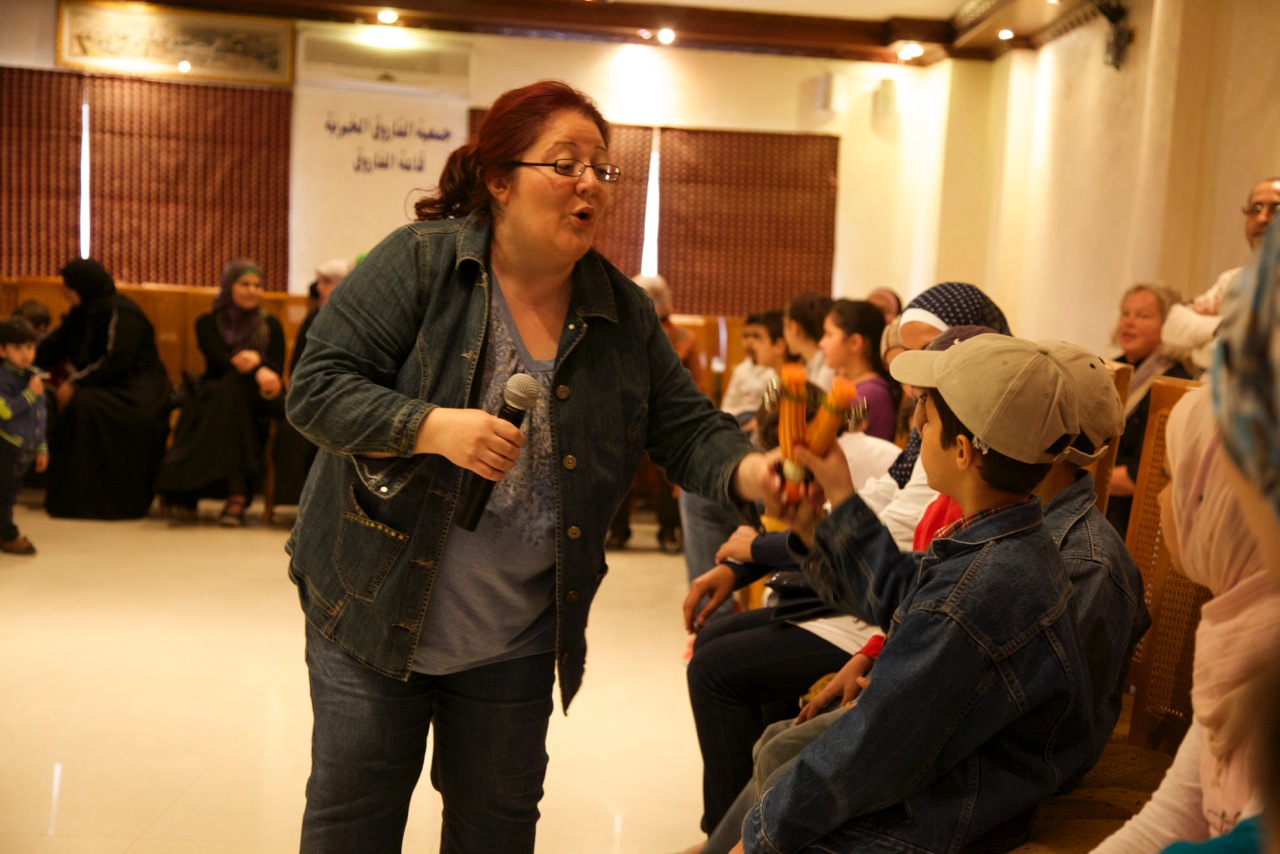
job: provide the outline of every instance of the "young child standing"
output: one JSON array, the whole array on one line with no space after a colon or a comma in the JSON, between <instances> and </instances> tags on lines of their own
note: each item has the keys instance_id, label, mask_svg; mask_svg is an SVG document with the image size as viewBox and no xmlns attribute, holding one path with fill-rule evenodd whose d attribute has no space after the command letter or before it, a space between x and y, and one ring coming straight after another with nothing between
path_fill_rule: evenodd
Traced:
<instances>
[{"instance_id":1,"label":"young child standing","mask_svg":"<svg viewBox=\"0 0 1280 854\"><path fill-rule=\"evenodd\" d=\"M769 780L760 799L747 815L738 849L748 852L911 850L921 851L1008 850L1026 839L1037 802L1069 782L1092 760L1092 688L1084 649L1071 607L1072 587L1060 552L1044 526L1041 506L1031 492L1079 432L1075 382L1045 347L1006 336L981 335L941 351L900 354L891 369L895 378L920 389L925 408L920 456L931 487L959 502L965 516L937 535L922 558L900 552L888 531L853 490L843 458L837 453L818 459L797 450L797 459L811 469L833 506L830 517L814 526L801 507L795 515L792 544L812 585L827 603L889 629L874 677L853 706Z\"/></svg>"},{"instance_id":2,"label":"young child standing","mask_svg":"<svg viewBox=\"0 0 1280 854\"><path fill-rule=\"evenodd\" d=\"M48 451L45 434L46 416L44 385L38 369L33 367L36 348L36 336L30 325L21 318L14 317L0 321L0 358L4 359L0 371L0 552L27 555L35 554L36 549L26 537L20 533L13 521L13 510L22 476L34 460L35 471L44 472L48 463Z\"/></svg>"}]
</instances>

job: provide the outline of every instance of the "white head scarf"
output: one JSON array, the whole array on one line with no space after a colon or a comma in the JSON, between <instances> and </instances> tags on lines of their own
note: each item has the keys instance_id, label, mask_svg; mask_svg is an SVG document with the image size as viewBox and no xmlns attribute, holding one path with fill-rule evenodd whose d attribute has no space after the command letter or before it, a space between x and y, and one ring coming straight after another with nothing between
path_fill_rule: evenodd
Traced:
<instances>
[{"instance_id":1,"label":"white head scarf","mask_svg":"<svg viewBox=\"0 0 1280 854\"><path fill-rule=\"evenodd\" d=\"M1170 414L1166 430L1167 462L1171 476L1170 496L1176 530L1164 532L1174 539L1188 578L1209 588L1214 597L1204 605L1196 637L1192 689L1193 714L1205 733L1201 763L1201 784L1206 818L1237 815L1247 802L1251 788L1248 767L1248 743L1253 729L1248 691L1280 643L1280 587L1265 570L1258 541L1243 521L1237 494L1229 485L1224 469L1227 463L1212 408L1211 389L1204 387L1188 392Z\"/></svg>"}]
</instances>

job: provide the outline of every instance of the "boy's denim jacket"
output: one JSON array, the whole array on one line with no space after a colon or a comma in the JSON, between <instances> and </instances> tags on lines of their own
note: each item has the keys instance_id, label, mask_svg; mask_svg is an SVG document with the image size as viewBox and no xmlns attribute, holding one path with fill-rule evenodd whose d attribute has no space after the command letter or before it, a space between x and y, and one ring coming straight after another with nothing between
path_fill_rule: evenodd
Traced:
<instances>
[{"instance_id":1,"label":"boy's denim jacket","mask_svg":"<svg viewBox=\"0 0 1280 854\"><path fill-rule=\"evenodd\" d=\"M1095 481L1088 472L1082 472L1074 482L1056 494L1044 509L1045 530L1057 545L1074 591L1071 602L1090 669L1094 701L1093 754L1083 770L1087 771L1099 758L1118 720L1128 670L1134 646L1152 623L1144 600L1142 576L1118 532L1095 505Z\"/></svg>"},{"instance_id":2,"label":"boy's denim jacket","mask_svg":"<svg viewBox=\"0 0 1280 854\"><path fill-rule=\"evenodd\" d=\"M1040 503L1033 499L980 519L951 538L935 540L923 556L901 553L887 530L860 498L854 495L816 528L814 548L801 559L812 584L830 605L889 629L888 640L855 707L837 718L821 737L775 775L743 825L746 852L851 851L944 852L1009 850L1026 837L1037 802L1075 778L1088 758L1093 705L1088 668L1070 606L1072 590L1055 544L1044 531Z\"/></svg>"},{"instance_id":3,"label":"boy's denim jacket","mask_svg":"<svg viewBox=\"0 0 1280 854\"><path fill-rule=\"evenodd\" d=\"M353 656L385 675L407 680L440 559L454 516L465 471L439 455L412 455L418 426L432 408L475 406L489 313L488 225L472 218L408 224L389 235L338 287L309 330L306 351L291 380L286 406L291 422L322 449L304 488L299 515L286 548L292 557L290 570L308 620ZM571 301L557 355L550 412L557 498L556 559L557 648L562 704L566 707L582 681L587 613L606 568L603 545L611 517L629 488L642 455L646 450L674 483L727 504L736 465L752 446L733 418L716 410L680 363L645 292L592 250L574 266ZM392 454L394 459L368 459L368 453Z\"/></svg>"}]
</instances>

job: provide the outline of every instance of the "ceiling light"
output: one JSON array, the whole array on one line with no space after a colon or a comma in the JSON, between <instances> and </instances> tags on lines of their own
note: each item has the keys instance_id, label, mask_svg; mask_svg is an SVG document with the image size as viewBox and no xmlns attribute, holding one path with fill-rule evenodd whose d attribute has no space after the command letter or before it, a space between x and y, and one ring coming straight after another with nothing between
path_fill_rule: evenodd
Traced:
<instances>
[{"instance_id":1,"label":"ceiling light","mask_svg":"<svg viewBox=\"0 0 1280 854\"><path fill-rule=\"evenodd\" d=\"M898 58L902 61L909 61L923 55L924 51L920 44L912 42L903 46L898 53Z\"/></svg>"},{"instance_id":2,"label":"ceiling light","mask_svg":"<svg viewBox=\"0 0 1280 854\"><path fill-rule=\"evenodd\" d=\"M178 63L178 70L182 73L189 73L192 67L190 61L183 60Z\"/></svg>"},{"instance_id":3,"label":"ceiling light","mask_svg":"<svg viewBox=\"0 0 1280 854\"><path fill-rule=\"evenodd\" d=\"M389 25L395 23L398 19L398 13L390 9L383 9L377 13L377 19L380 23Z\"/></svg>"},{"instance_id":4,"label":"ceiling light","mask_svg":"<svg viewBox=\"0 0 1280 854\"><path fill-rule=\"evenodd\" d=\"M1002 29L997 33L998 39L1007 41L1014 37L1014 32L1009 29Z\"/></svg>"},{"instance_id":5,"label":"ceiling light","mask_svg":"<svg viewBox=\"0 0 1280 854\"><path fill-rule=\"evenodd\" d=\"M668 28L664 28L659 31L657 37L660 42L665 45L670 45L675 41L676 35L674 31Z\"/></svg>"}]
</instances>

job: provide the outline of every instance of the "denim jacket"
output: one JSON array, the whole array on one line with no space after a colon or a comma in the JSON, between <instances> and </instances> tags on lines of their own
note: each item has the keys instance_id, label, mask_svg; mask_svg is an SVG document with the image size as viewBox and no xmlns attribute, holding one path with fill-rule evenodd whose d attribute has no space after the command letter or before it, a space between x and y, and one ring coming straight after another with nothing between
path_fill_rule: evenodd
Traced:
<instances>
[{"instance_id":1,"label":"denim jacket","mask_svg":"<svg viewBox=\"0 0 1280 854\"><path fill-rule=\"evenodd\" d=\"M831 605L889 627L888 639L859 701L773 778L744 823L743 838L746 852L852 851L945 852L1008 850L1026 838L1036 803L1074 778L1088 758L1092 710L1089 674L1070 606L1072 589L1055 545L1044 530L1039 502L1027 501L978 520L949 539L936 539L920 560L899 550L888 531L859 497L853 496L816 528L814 548L801 561L813 585Z\"/></svg>"},{"instance_id":2,"label":"denim jacket","mask_svg":"<svg viewBox=\"0 0 1280 854\"><path fill-rule=\"evenodd\" d=\"M306 351L293 376L287 399L287 414L296 427L322 449L304 489L298 518L287 546L292 573L307 620L353 656L385 675L407 680L441 556L457 507L464 471L440 455L412 455L418 426L433 407L470 407L477 401L491 297L487 260L491 231L484 222L468 219L407 224L390 235L344 280L310 327ZM565 708L580 685L585 663L587 612L606 569L603 546L610 519L628 490L642 454L647 451L673 482L706 497L729 504L733 472L751 445L732 417L715 409L677 359L647 294L592 250L574 265L571 300L557 355L550 412L557 500L555 581L559 678ZM368 453L392 454L393 459L368 459Z\"/></svg>"},{"instance_id":3,"label":"denim jacket","mask_svg":"<svg viewBox=\"0 0 1280 854\"><path fill-rule=\"evenodd\" d=\"M1096 507L1094 478L1084 471L1078 478L1052 498L1045 509L1044 526L1051 539L1057 544L1073 588L1072 606L1090 670L1094 701L1093 754L1084 770L1090 768L1101 754L1119 718L1125 682L1134 647L1152 622L1144 601L1142 576L1119 534Z\"/></svg>"}]
</instances>

